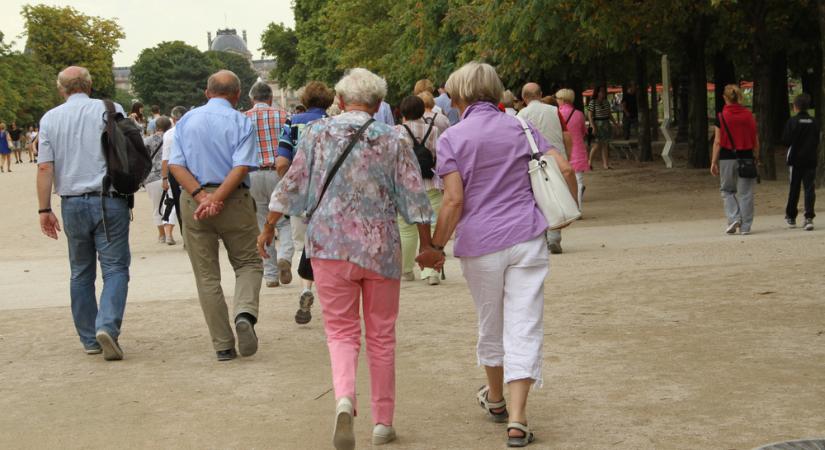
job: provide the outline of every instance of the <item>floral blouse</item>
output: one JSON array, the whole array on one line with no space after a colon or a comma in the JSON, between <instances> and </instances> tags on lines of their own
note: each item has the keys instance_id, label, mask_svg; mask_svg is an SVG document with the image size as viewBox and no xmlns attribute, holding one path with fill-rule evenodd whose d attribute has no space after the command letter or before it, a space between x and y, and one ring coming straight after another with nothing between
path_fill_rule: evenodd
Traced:
<instances>
[{"instance_id":1,"label":"floral blouse","mask_svg":"<svg viewBox=\"0 0 825 450\"><path fill-rule=\"evenodd\" d=\"M151 136L144 139L144 144L150 156L154 156L152 160L152 168L150 173L144 181L144 185L161 179L162 165L162 155L161 148L163 141L163 135L156 133Z\"/></svg>"},{"instance_id":2,"label":"floral blouse","mask_svg":"<svg viewBox=\"0 0 825 450\"><path fill-rule=\"evenodd\" d=\"M399 279L401 275L401 252L399 231L396 219L399 214L409 223L431 223L432 212L410 141L390 126L377 121L369 126L333 179L319 205L308 222L306 251L309 258L340 260L348 261L388 278ZM305 127L305 132L297 147L292 165L272 194L269 210L299 217L315 206L329 171L354 134L370 117L367 113L355 111L315 121Z\"/></svg>"}]
</instances>

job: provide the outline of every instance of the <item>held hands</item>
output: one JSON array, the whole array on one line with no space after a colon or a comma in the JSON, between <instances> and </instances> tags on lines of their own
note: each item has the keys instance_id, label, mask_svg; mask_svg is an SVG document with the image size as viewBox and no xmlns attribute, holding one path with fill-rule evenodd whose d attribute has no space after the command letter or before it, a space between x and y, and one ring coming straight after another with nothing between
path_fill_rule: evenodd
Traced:
<instances>
[{"instance_id":1,"label":"held hands","mask_svg":"<svg viewBox=\"0 0 825 450\"><path fill-rule=\"evenodd\" d=\"M421 268L432 268L438 271L442 269L446 259L444 252L431 247L422 249L421 253L415 258Z\"/></svg>"},{"instance_id":2,"label":"held hands","mask_svg":"<svg viewBox=\"0 0 825 450\"><path fill-rule=\"evenodd\" d=\"M58 233L61 229L59 222L57 218L53 212L45 213L39 215L40 225L42 233L48 237L57 240L58 238Z\"/></svg>"},{"instance_id":3,"label":"held hands","mask_svg":"<svg viewBox=\"0 0 825 450\"><path fill-rule=\"evenodd\" d=\"M269 224L265 224L262 230L257 239L257 247L259 255L264 259L269 257L266 247L270 245L275 237L276 232L274 226L270 226Z\"/></svg>"},{"instance_id":4,"label":"held hands","mask_svg":"<svg viewBox=\"0 0 825 450\"><path fill-rule=\"evenodd\" d=\"M222 201L218 201L213 198L213 194L201 191L195 198L195 199L199 204L193 215L195 220L204 220L219 215L225 205Z\"/></svg>"}]
</instances>

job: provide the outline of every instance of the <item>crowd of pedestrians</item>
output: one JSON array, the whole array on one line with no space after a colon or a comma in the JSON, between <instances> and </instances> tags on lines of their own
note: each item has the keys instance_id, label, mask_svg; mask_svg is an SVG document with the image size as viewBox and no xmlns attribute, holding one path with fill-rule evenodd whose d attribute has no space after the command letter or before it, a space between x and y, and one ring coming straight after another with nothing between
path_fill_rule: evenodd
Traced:
<instances>
[{"instance_id":1,"label":"crowd of pedestrians","mask_svg":"<svg viewBox=\"0 0 825 450\"><path fill-rule=\"evenodd\" d=\"M526 416L530 388L542 385L544 284L550 272L550 254L561 254L561 231L550 229L532 194L526 167L532 157L527 134L557 165L581 208L585 191L585 176L595 153L601 150L605 169L612 119L604 88L599 88L584 112L576 108L574 91L560 88L549 100L538 83L525 83L517 100L489 64L474 62L458 68L439 88L424 78L400 101L397 119L387 101L387 81L366 69L349 69L333 88L314 80L302 89L302 111L290 113L274 103L272 88L262 81L245 88L234 73L222 69L208 78L205 105L190 109L176 105L167 117L154 105L147 120L141 103L132 104L128 115L119 104L115 110L147 133L143 142L151 160L151 170L144 182L159 243L175 246L174 227L179 224L216 360L222 362L257 353L261 290L292 283L294 257L301 255L297 273L302 282L295 322L310 323L317 290L330 357L335 400L333 443L338 450L355 448L353 424L357 409L356 378L363 317L370 382L374 445L394 441L396 328L402 281L441 284L448 242L455 237L452 253L458 258L478 315L477 359L487 378L474 399L493 422L507 423L506 443L521 448L535 439ZM71 311L84 352L117 361L125 356L119 342L128 289L131 258L129 244L131 197L105 187L107 169L101 146L105 102L90 98L92 79L83 67L69 67L58 74L58 87L66 102L43 115L39 131L32 128L24 136L39 145L37 187L41 230L55 240L62 227L51 207L52 191L61 197L62 220L69 247ZM720 176L729 233L751 233L754 180L742 168L747 160L759 165L759 146L752 114L740 104L742 94L736 86L728 86L714 141L711 173ZM800 186L805 191L805 229L813 229L815 168L819 129L807 112L811 99L803 94L794 100L795 115L784 131L792 182L786 213L788 226L795 226ZM233 302L228 304L221 286L219 246L224 245L235 276ZM10 172L9 157L22 137L0 123L0 154ZM103 288L98 301L95 289L97 259L102 268ZM588 156L587 122L593 127L598 142ZM235 107L246 94L254 106L241 113Z\"/></svg>"}]
</instances>

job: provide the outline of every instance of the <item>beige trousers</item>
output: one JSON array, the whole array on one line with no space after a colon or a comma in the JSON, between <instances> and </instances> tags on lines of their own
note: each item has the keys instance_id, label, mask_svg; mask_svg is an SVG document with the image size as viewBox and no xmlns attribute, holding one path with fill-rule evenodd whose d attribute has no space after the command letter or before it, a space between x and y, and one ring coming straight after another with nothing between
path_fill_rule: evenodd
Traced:
<instances>
[{"instance_id":1,"label":"beige trousers","mask_svg":"<svg viewBox=\"0 0 825 450\"><path fill-rule=\"evenodd\" d=\"M218 216L198 221L191 218L198 204L187 192L182 192L181 207L184 218L183 234L196 282L200 302L215 350L220 351L234 348L235 340L228 314L228 310L221 284L218 239L222 239L235 273L235 284L233 318L242 313L247 313L257 318L260 292L263 272L261 257L257 254L256 243L258 232L254 200L247 189L237 189L224 201L224 208Z\"/></svg>"}]
</instances>

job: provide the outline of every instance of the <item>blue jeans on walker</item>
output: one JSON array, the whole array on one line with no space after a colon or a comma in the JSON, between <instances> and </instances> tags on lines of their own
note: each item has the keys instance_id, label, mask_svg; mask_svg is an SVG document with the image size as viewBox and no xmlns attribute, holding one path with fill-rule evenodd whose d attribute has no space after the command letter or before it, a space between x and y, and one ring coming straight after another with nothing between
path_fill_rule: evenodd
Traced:
<instances>
[{"instance_id":1,"label":"blue jeans on walker","mask_svg":"<svg viewBox=\"0 0 825 450\"><path fill-rule=\"evenodd\" d=\"M106 209L106 226L109 232L109 242L104 229L101 197L63 197L61 207L64 231L67 237L71 272L70 292L72 316L81 342L86 349L97 347L95 332L104 329L116 340L119 336L126 303L131 258L129 244L130 211L126 200L122 198L104 198ZM100 261L103 283L99 310L96 298L96 258Z\"/></svg>"}]
</instances>

